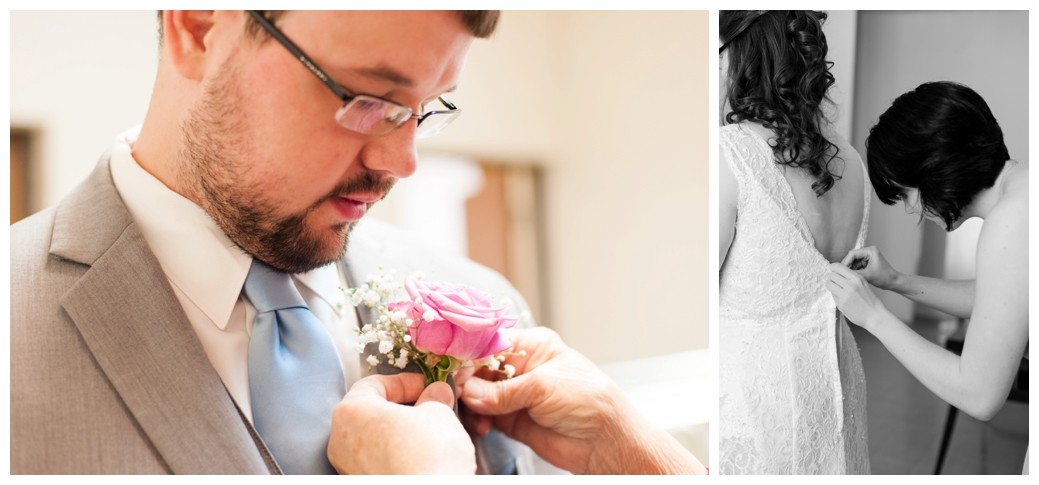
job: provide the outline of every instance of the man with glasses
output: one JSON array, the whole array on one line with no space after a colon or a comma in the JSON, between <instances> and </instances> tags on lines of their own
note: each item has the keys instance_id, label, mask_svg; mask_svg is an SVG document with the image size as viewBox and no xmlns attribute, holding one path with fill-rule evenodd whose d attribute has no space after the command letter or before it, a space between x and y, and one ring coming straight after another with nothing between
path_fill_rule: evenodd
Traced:
<instances>
[{"instance_id":1,"label":"man with glasses","mask_svg":"<svg viewBox=\"0 0 1039 485\"><path fill-rule=\"evenodd\" d=\"M142 126L120 136L89 178L56 206L12 226L11 423L12 473L332 473L326 453L332 410L349 386L368 371L357 348L356 328L367 320L344 304L340 286L351 286L383 264L403 273L419 268L448 280L469 283L522 303L503 278L469 261L445 259L409 244L389 229L360 218L401 179L416 170L415 138L436 134L461 112L444 95L455 88L470 43L493 32L499 14L491 11L316 12L162 11L160 64L151 102ZM462 465L492 473L524 472L534 464L529 453L500 436L476 442L476 450L428 449L429 456L462 457ZM396 471L407 472L410 449L401 448ZM454 419L443 405L429 419Z\"/></svg>"}]
</instances>

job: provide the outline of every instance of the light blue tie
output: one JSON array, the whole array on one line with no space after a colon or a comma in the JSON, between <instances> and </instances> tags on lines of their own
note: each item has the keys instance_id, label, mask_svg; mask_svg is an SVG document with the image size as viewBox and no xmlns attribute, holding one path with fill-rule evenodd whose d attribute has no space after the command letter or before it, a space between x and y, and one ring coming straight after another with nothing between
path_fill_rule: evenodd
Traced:
<instances>
[{"instance_id":1,"label":"light blue tie","mask_svg":"<svg viewBox=\"0 0 1039 485\"><path fill-rule=\"evenodd\" d=\"M250 340L248 355L248 369L253 421L255 427L283 471L289 474L316 474L335 473L327 458L327 446L330 434L332 410L344 395L345 383L339 356L327 331L305 303L288 274L271 268L255 258L242 290L257 310Z\"/></svg>"}]
</instances>

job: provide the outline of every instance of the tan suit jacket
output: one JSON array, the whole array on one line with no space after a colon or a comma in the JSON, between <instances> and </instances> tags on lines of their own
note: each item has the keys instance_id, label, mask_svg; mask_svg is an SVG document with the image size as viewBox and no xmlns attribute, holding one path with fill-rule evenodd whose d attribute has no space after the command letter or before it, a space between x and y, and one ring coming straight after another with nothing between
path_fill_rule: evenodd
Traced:
<instances>
[{"instance_id":1,"label":"tan suit jacket","mask_svg":"<svg viewBox=\"0 0 1039 485\"><path fill-rule=\"evenodd\" d=\"M56 206L11 226L11 473L121 473L254 474L280 472L250 424L240 414L207 357L160 266L116 191L106 155L84 182ZM379 264L397 268L400 275L415 269L431 271L446 280L472 284L520 302L522 298L498 275L469 261L438 257L410 244L395 244L392 229L364 222L351 235L350 249L342 264L349 282L375 271ZM523 446L499 437L477 445L483 452L480 465L488 472L508 472L518 457L530 454ZM371 317L360 311L362 324Z\"/></svg>"}]
</instances>

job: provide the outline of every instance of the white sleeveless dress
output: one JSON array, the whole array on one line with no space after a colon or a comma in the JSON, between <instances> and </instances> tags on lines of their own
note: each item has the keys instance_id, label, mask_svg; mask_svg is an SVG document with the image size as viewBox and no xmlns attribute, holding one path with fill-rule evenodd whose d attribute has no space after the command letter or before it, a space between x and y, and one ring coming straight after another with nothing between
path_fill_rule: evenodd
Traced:
<instances>
[{"instance_id":1,"label":"white sleeveless dress","mask_svg":"<svg viewBox=\"0 0 1039 485\"><path fill-rule=\"evenodd\" d=\"M720 128L720 151L736 179L739 190L735 236L724 263L720 284L719 324L720 388L720 472L726 474L869 474L866 416L866 387L859 352L849 328L825 287L829 262L815 248L814 239L765 137L736 123ZM869 213L870 189L864 167L864 213L855 248L864 244ZM863 163L857 152L842 149L838 156L848 163Z\"/></svg>"}]
</instances>

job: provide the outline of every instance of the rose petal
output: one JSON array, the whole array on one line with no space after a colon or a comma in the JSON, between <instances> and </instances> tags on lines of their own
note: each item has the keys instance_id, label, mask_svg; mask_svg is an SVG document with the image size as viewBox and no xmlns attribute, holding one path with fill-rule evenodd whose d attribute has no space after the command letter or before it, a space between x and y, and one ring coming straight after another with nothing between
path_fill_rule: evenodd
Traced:
<instances>
[{"instance_id":1,"label":"rose petal","mask_svg":"<svg viewBox=\"0 0 1039 485\"><path fill-rule=\"evenodd\" d=\"M409 329L409 333L412 337L412 343L420 350L438 355L449 355L447 352L455 337L455 326L448 322L440 320L434 320L430 322L416 320L417 323Z\"/></svg>"},{"instance_id":2,"label":"rose petal","mask_svg":"<svg viewBox=\"0 0 1039 485\"><path fill-rule=\"evenodd\" d=\"M480 358L499 353L511 347L512 345L511 341L505 336L504 332L496 332L491 340L479 354L481 354L474 358Z\"/></svg>"},{"instance_id":3,"label":"rose petal","mask_svg":"<svg viewBox=\"0 0 1039 485\"><path fill-rule=\"evenodd\" d=\"M486 346L487 335L482 333L468 332L455 332L453 340L445 351L445 354L463 360L471 360L480 356L479 354Z\"/></svg>"},{"instance_id":4,"label":"rose petal","mask_svg":"<svg viewBox=\"0 0 1039 485\"><path fill-rule=\"evenodd\" d=\"M410 278L405 281L405 289L411 301L419 300L423 302L422 312L413 304L403 305L416 322L410 331L415 346L421 350L443 356L449 356L462 360L471 360L493 354L510 347L511 343L500 333L499 329L513 327L517 321L517 317L505 315L506 309L493 305L488 294L464 285L431 283ZM422 321L420 313L427 311L435 315L432 321Z\"/></svg>"}]
</instances>

